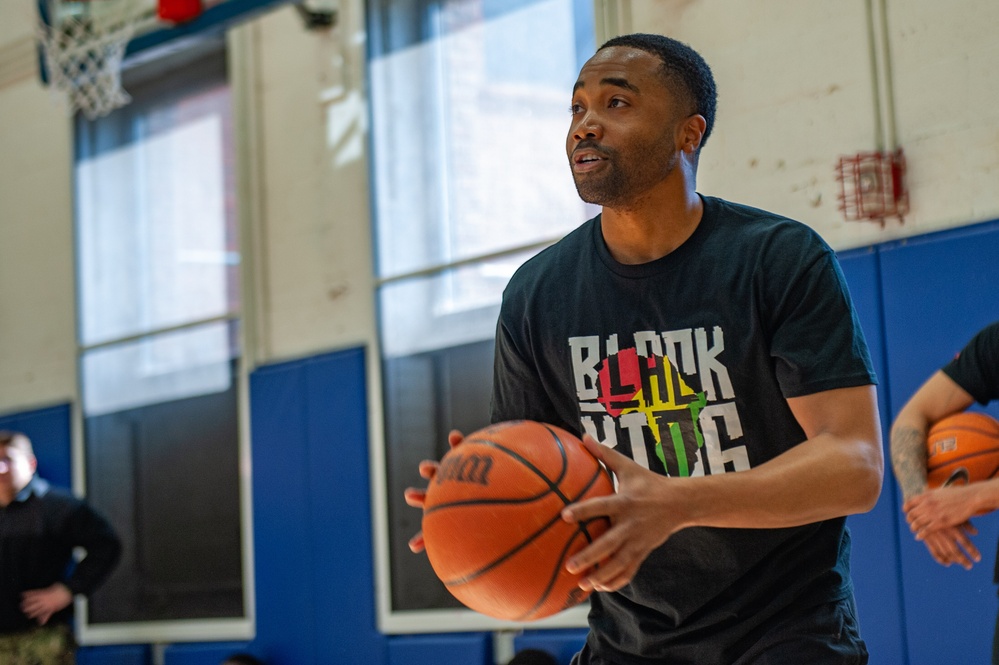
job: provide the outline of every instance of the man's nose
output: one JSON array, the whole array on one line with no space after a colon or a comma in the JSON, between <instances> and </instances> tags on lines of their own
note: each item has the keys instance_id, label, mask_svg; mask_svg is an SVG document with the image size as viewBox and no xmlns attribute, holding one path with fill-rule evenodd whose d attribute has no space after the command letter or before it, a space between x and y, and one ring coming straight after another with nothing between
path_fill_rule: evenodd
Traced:
<instances>
[{"instance_id":1,"label":"man's nose","mask_svg":"<svg viewBox=\"0 0 999 665\"><path fill-rule=\"evenodd\" d=\"M594 139L599 139L602 135L602 125L596 114L588 110L575 127L573 133L573 137L578 141L589 138Z\"/></svg>"}]
</instances>

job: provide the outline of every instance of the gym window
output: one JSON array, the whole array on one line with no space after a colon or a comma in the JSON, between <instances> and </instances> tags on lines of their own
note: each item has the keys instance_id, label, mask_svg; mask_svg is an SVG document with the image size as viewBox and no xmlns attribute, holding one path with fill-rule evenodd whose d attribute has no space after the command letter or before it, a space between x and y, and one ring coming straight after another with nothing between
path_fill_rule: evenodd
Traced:
<instances>
[{"instance_id":1,"label":"gym window","mask_svg":"<svg viewBox=\"0 0 999 665\"><path fill-rule=\"evenodd\" d=\"M215 38L125 71L123 80L133 102L100 119L75 118L75 168L79 362L86 495L90 503L109 517L126 545L121 562L110 578L86 603L80 617L84 642L154 642L252 637L252 631L240 467L245 391L241 356L239 250L232 116L223 39Z\"/></svg>"},{"instance_id":2,"label":"gym window","mask_svg":"<svg viewBox=\"0 0 999 665\"><path fill-rule=\"evenodd\" d=\"M502 289L522 262L594 214L576 195L564 148L570 93L580 65L594 49L593 9L591 0L381 0L369 3L368 27L372 128L372 169L384 442L383 485L372 490L383 493L388 515L377 514L380 546L378 554L380 627L389 632L440 631L443 616L452 630L457 603L435 577L425 557L411 555L406 542L420 527L420 512L403 504L403 488L423 484L417 473L418 461L442 456L451 427L468 433L488 424L494 335ZM474 630L485 617L468 615L460 625Z\"/></svg>"}]
</instances>

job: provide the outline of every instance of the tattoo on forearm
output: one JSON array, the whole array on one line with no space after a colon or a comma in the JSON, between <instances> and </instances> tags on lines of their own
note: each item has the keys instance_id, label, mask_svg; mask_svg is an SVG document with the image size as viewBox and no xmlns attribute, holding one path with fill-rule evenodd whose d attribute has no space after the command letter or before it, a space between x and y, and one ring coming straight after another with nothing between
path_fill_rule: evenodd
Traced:
<instances>
[{"instance_id":1,"label":"tattoo on forearm","mask_svg":"<svg viewBox=\"0 0 999 665\"><path fill-rule=\"evenodd\" d=\"M907 499L925 491L927 484L926 479L927 475L926 466L927 462L926 435L918 429L910 427L902 427L892 432L890 446L892 463L895 474L903 493L903 497Z\"/></svg>"}]
</instances>

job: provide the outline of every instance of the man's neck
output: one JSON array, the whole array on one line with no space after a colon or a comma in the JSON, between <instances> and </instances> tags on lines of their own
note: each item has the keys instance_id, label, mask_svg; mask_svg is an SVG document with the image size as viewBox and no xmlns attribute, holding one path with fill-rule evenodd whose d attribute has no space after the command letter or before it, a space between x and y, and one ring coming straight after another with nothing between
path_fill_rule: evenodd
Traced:
<instances>
[{"instance_id":1,"label":"man's neck","mask_svg":"<svg viewBox=\"0 0 999 665\"><path fill-rule=\"evenodd\" d=\"M617 208L604 207L601 217L601 227L604 240L613 258L623 264L641 264L656 260L673 252L691 236L701 221L703 210L702 201L691 186L678 192L666 190L655 192L625 207Z\"/></svg>"}]
</instances>

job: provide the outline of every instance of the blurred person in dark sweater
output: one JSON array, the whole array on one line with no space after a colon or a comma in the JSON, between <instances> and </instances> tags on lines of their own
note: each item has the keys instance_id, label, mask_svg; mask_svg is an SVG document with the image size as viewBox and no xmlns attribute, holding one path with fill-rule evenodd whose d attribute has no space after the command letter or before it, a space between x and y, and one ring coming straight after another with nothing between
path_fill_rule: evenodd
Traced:
<instances>
[{"instance_id":1,"label":"blurred person in dark sweater","mask_svg":"<svg viewBox=\"0 0 999 665\"><path fill-rule=\"evenodd\" d=\"M0 663L7 665L72 665L75 661L76 644L71 627L74 595L90 595L106 579L120 558L121 543L108 521L84 502L66 491L55 488L36 474L37 463L30 439L20 432L0 431L0 588ZM74 565L74 551L80 547L86 555Z\"/></svg>"}]
</instances>

